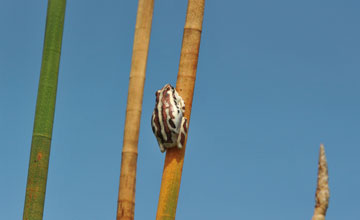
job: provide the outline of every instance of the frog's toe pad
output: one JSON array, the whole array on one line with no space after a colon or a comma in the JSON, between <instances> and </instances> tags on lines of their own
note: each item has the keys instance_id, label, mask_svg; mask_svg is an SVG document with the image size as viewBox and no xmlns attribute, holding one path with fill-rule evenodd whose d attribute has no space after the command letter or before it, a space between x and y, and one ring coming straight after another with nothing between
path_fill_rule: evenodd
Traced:
<instances>
[{"instance_id":1,"label":"frog's toe pad","mask_svg":"<svg viewBox=\"0 0 360 220\"><path fill-rule=\"evenodd\" d=\"M183 132L180 132L179 136L178 145L179 150L180 149L184 146L185 142L186 136Z\"/></svg>"}]
</instances>

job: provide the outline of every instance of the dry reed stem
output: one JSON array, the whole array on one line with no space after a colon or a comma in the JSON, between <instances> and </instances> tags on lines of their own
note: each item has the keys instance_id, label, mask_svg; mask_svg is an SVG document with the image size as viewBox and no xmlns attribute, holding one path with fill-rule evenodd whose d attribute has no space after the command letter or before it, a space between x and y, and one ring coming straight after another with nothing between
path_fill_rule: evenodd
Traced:
<instances>
[{"instance_id":1,"label":"dry reed stem","mask_svg":"<svg viewBox=\"0 0 360 220\"><path fill-rule=\"evenodd\" d=\"M154 0L139 0L134 38L133 50L131 67L129 84L127 104L123 144L119 189L117 213L117 220L130 220L134 219L135 199L136 170L137 166L138 144L139 131L142 108L143 93L148 52L153 12Z\"/></svg>"},{"instance_id":2,"label":"dry reed stem","mask_svg":"<svg viewBox=\"0 0 360 220\"><path fill-rule=\"evenodd\" d=\"M185 115L189 123L191 113L193 94L195 83L201 35L204 10L205 0L189 0L188 5L184 30L182 46L176 88L179 94L184 100L186 108L185 111ZM159 198L156 220L175 219L177 203L179 192L186 145L185 141L184 147L180 150L176 148L167 149Z\"/></svg>"},{"instance_id":3,"label":"dry reed stem","mask_svg":"<svg viewBox=\"0 0 360 220\"><path fill-rule=\"evenodd\" d=\"M314 213L312 220L325 220L326 213L328 206L330 194L329 192L328 179L328 170L325 152L324 146L325 145L321 144L320 149L319 160L318 169L318 173L317 188L315 197L316 203Z\"/></svg>"}]
</instances>

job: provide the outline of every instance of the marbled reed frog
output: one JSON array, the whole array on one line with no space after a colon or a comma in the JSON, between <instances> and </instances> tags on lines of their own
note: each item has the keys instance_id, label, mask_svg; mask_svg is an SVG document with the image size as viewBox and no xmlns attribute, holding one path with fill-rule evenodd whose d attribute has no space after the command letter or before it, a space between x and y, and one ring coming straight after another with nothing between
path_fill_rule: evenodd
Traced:
<instances>
[{"instance_id":1,"label":"marbled reed frog","mask_svg":"<svg viewBox=\"0 0 360 220\"><path fill-rule=\"evenodd\" d=\"M188 127L187 120L184 116L185 108L185 104L183 100L179 95L175 89L170 84L166 84L163 88L155 93L156 97L156 101L154 110L152 115L151 122L152 129L155 136L158 142L161 152L164 152L166 148L178 147L180 149L183 147L187 134Z\"/></svg>"}]
</instances>

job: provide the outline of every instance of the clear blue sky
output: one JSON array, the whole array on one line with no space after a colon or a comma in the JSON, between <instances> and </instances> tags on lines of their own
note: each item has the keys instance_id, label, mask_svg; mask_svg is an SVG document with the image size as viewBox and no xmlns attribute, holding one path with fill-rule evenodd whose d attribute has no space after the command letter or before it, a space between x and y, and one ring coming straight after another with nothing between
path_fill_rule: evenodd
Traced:
<instances>
[{"instance_id":1,"label":"clear blue sky","mask_svg":"<svg viewBox=\"0 0 360 220\"><path fill-rule=\"evenodd\" d=\"M207 219L300 220L312 218L314 202L319 144L325 144L329 166L331 197L327 220L360 219L359 207L360 187L359 165L360 95L360 2L356 0L287 1L283 0L208 1L206 5L199 61L190 128L177 213L178 220ZM91 1L78 0L67 3L53 135L44 216L45 220L106 220L115 219L120 169L124 121L137 1ZM2 1L0 9L0 135L0 219L16 220L22 217L31 139L42 51L46 13L46 1ZM175 84L187 3L183 1L161 1L155 1L154 17L147 70L139 144L135 219L155 219L164 158L151 131L150 118L154 105L154 92L167 83Z\"/></svg>"}]
</instances>

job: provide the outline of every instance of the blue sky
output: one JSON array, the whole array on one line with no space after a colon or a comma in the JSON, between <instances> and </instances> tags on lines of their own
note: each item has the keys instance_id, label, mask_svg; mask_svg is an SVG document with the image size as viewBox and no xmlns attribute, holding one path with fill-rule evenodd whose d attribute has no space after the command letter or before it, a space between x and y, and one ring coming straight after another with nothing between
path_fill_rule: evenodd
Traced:
<instances>
[{"instance_id":1,"label":"blue sky","mask_svg":"<svg viewBox=\"0 0 360 220\"><path fill-rule=\"evenodd\" d=\"M359 156L360 102L360 56L359 1L351 0L287 1L283 0L209 1L206 4L199 60L189 135L177 212L177 219L259 219L295 220L310 219L313 212L319 144L325 144L329 167L331 197L327 220L344 219L359 219L360 175ZM94 220L115 218L121 158L123 131L137 1L113 1L76 0L67 3L51 154L44 215L44 219ZM22 1L2 1L0 9L0 26L2 30L0 37L0 175L0 219L21 219L24 200L31 139L42 51L46 13L46 1ZM147 70L139 144L135 219L155 219L164 158L151 131L150 119L154 104L154 92L167 83L175 84L187 3L183 1L155 1L153 23Z\"/></svg>"}]
</instances>

